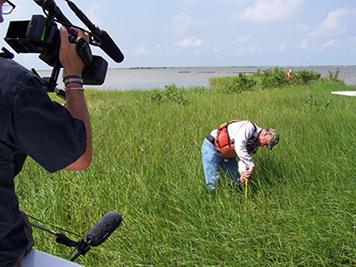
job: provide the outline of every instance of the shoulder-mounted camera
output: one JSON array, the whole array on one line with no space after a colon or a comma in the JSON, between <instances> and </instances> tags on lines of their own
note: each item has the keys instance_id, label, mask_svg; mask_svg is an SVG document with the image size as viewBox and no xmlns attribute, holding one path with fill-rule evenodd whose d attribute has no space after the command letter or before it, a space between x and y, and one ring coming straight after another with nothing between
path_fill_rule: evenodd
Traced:
<instances>
[{"instance_id":1,"label":"shoulder-mounted camera","mask_svg":"<svg viewBox=\"0 0 356 267\"><path fill-rule=\"evenodd\" d=\"M17 53L40 53L39 58L52 67L51 77L47 77L41 78L46 91L58 93L56 94L65 99L65 91L57 88L57 82L60 70L62 67L59 60L60 38L58 23L66 27L69 34L69 41L76 44L77 53L85 65L82 74L85 85L100 85L104 83L107 71L108 65L107 61L100 56L92 55L91 50L89 45L98 46L111 58L118 63L122 62L124 57L119 48L111 38L106 31L102 30L91 22L86 16L74 3L69 0L65 0L70 8L83 23L87 26L90 39L89 44L83 39L76 40L76 36L74 32L69 29L72 27L80 28L73 25L65 16L56 4L54 0L34 0L35 3L42 7L44 15L33 15L30 21L11 21L9 25L7 33L4 39ZM33 68L32 71L38 75Z\"/></svg>"}]
</instances>

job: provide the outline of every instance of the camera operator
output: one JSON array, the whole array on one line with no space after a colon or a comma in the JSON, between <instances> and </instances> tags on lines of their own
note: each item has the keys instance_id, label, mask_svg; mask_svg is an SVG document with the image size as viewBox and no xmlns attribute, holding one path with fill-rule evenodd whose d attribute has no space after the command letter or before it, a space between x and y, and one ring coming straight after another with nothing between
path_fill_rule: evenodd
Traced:
<instances>
[{"instance_id":1,"label":"camera operator","mask_svg":"<svg viewBox=\"0 0 356 267\"><path fill-rule=\"evenodd\" d=\"M14 178L21 170L27 155L31 157L51 173L63 169L75 171L87 169L92 162L92 143L90 119L85 100L81 75L84 65L76 52L76 45L69 42L67 29L63 27L60 29L61 45L59 58L64 70L66 89L66 107L50 100L44 89L40 79L29 71L9 58L0 57L0 203L0 267L9 266L21 266L22 259L31 249L33 245L32 230L26 215L19 208L19 203L14 188ZM4 21L2 16L8 14L15 8L14 4L7 0L0 0L0 22ZM89 40L88 35L77 29L73 29L77 35L77 39L82 38Z\"/></svg>"}]
</instances>

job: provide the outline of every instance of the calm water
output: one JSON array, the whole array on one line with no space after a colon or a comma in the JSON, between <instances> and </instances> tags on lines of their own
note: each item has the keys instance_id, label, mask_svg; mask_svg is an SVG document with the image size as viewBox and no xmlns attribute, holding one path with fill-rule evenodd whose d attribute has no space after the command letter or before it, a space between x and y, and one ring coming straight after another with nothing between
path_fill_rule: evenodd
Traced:
<instances>
[{"instance_id":1,"label":"calm water","mask_svg":"<svg viewBox=\"0 0 356 267\"><path fill-rule=\"evenodd\" d=\"M91 87L112 90L122 90L163 88L167 85L174 83L178 86L189 87L195 86L208 87L209 85L209 78L214 77L236 76L241 72L247 74L255 73L259 68L260 70L269 69L275 67L233 67L229 68L217 67L205 67L201 68L175 68L153 69L109 69L107 73L106 79L104 84L100 86L93 86ZM293 67L294 71L301 70L310 70L318 72L324 77L329 77L329 71L335 72L338 67L340 70L339 79L344 80L347 85L356 85L356 66L315 66L311 67ZM42 76L46 76L50 72L46 71L39 74ZM289 67L283 67L285 70L289 69ZM62 87L61 83L59 87Z\"/></svg>"}]
</instances>

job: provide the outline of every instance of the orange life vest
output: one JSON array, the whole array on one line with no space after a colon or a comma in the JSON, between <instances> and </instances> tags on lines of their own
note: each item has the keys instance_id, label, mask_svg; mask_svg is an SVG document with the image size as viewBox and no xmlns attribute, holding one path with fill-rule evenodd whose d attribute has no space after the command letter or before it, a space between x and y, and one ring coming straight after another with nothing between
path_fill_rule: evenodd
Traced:
<instances>
[{"instance_id":1,"label":"orange life vest","mask_svg":"<svg viewBox=\"0 0 356 267\"><path fill-rule=\"evenodd\" d=\"M219 126L217 134L217 136L215 139L214 144L217 150L221 153L223 157L228 159L237 157L236 151L235 150L235 146L234 142L230 139L227 128L229 124L236 122L243 121L241 120L233 120ZM251 150L251 146L247 144L246 148L249 153ZM255 124L251 122L252 123L254 127L254 131L258 130Z\"/></svg>"},{"instance_id":2,"label":"orange life vest","mask_svg":"<svg viewBox=\"0 0 356 267\"><path fill-rule=\"evenodd\" d=\"M288 80L292 80L294 77L292 71L291 70L286 72L286 77Z\"/></svg>"}]
</instances>

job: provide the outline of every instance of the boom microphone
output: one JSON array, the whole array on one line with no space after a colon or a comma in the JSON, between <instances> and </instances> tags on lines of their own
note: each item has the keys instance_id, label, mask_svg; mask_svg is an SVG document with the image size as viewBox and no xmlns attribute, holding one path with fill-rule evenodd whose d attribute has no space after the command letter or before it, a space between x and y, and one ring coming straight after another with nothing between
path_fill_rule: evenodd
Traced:
<instances>
[{"instance_id":1,"label":"boom microphone","mask_svg":"<svg viewBox=\"0 0 356 267\"><path fill-rule=\"evenodd\" d=\"M123 61L124 60L124 56L120 50L112 39L105 30L101 30L101 35L97 36L101 39L102 43L100 46L102 50L116 62L119 63Z\"/></svg>"},{"instance_id":2,"label":"boom microphone","mask_svg":"<svg viewBox=\"0 0 356 267\"><path fill-rule=\"evenodd\" d=\"M101 42L100 47L106 54L116 62L119 63L123 61L124 60L124 56L118 47L106 31L102 30L96 25L91 22L88 18L72 1L68 0L66 0L67 3L70 8L77 16L88 28L93 33L100 38Z\"/></svg>"},{"instance_id":3,"label":"boom microphone","mask_svg":"<svg viewBox=\"0 0 356 267\"><path fill-rule=\"evenodd\" d=\"M110 211L112 212L109 212L100 219L93 227L93 228L88 231L85 237L86 240L90 246L97 246L101 244L117 229L120 224L122 220L122 216L118 213L114 211Z\"/></svg>"}]
</instances>

